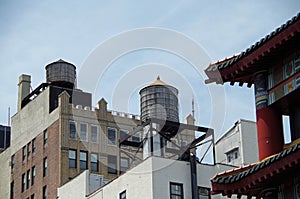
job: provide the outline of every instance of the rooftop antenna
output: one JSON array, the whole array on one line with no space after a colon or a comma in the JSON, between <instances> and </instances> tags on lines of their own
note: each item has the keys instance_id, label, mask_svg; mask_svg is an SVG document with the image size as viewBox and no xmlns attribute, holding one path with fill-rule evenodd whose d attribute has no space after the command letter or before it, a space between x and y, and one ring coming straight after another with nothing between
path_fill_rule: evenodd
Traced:
<instances>
[{"instance_id":1,"label":"rooftop antenna","mask_svg":"<svg viewBox=\"0 0 300 199\"><path fill-rule=\"evenodd\" d=\"M193 95L192 102L192 115L195 120L195 116L194 113L195 115L194 104L194 97Z\"/></svg>"}]
</instances>

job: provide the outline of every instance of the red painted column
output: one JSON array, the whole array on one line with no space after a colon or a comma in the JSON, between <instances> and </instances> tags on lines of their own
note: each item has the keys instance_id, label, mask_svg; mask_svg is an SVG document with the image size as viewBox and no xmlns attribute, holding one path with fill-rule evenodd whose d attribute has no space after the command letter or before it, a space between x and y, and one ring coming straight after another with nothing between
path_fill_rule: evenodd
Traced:
<instances>
[{"instance_id":1,"label":"red painted column","mask_svg":"<svg viewBox=\"0 0 300 199\"><path fill-rule=\"evenodd\" d=\"M268 81L266 72L260 72L255 75L254 83L255 85L256 116L257 118L257 128L258 142L259 160L262 160L270 156L280 152L283 148L284 142L283 134L282 117L274 108L268 106L268 100L267 83Z\"/></svg>"}]
</instances>

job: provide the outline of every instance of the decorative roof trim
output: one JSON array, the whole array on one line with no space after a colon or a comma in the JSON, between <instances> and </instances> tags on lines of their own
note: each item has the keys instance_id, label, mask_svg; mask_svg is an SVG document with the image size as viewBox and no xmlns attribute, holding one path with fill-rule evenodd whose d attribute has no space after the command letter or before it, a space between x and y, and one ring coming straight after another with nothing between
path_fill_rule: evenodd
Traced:
<instances>
[{"instance_id":1,"label":"decorative roof trim","mask_svg":"<svg viewBox=\"0 0 300 199\"><path fill-rule=\"evenodd\" d=\"M298 22L300 23L300 12L296 16L289 20L284 24L257 42L244 51L238 54L220 61L210 64L205 71L209 79L205 80L205 83L210 83L215 82L218 84L222 84L227 81L231 81L227 78L233 78L234 74L238 74L239 72L238 70L243 71L251 65L257 59L261 56L263 56L270 51L270 49L274 48L278 45L287 40L291 37L295 36L295 33L300 32L300 26L292 27L292 25ZM235 65L240 67L234 69L231 67ZM264 48L261 47L268 43L268 46ZM225 71L225 68L228 73L221 73L221 71ZM284 31L288 30L289 30L287 35ZM280 39L276 41L275 37ZM257 53L252 53L257 51Z\"/></svg>"}]
</instances>

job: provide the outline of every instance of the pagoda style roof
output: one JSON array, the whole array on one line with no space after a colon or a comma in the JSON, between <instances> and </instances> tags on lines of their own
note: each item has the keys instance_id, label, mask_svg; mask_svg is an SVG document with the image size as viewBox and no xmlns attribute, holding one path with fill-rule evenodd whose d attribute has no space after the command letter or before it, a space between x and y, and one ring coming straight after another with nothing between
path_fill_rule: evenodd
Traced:
<instances>
[{"instance_id":1,"label":"pagoda style roof","mask_svg":"<svg viewBox=\"0 0 300 199\"><path fill-rule=\"evenodd\" d=\"M300 12L297 15L275 30L254 44L244 51L238 54L220 61L210 64L205 71L206 75L207 73L208 79L204 82L209 83L215 82L218 84L222 84L226 82L230 82L232 86L237 81L241 87L245 82L249 88L253 83L253 74L258 71L263 70L271 66L282 54L287 52L291 49L298 47L300 42Z\"/></svg>"},{"instance_id":2,"label":"pagoda style roof","mask_svg":"<svg viewBox=\"0 0 300 199\"><path fill-rule=\"evenodd\" d=\"M292 178L300 173L299 169L300 163L300 144L298 143L293 146L283 151L260 162L236 169L218 174L211 179L212 187L212 194L221 194L230 197L235 193L239 198L241 195L254 196L260 198L263 190L267 188L279 186L282 182L282 179L288 179Z\"/></svg>"}]
</instances>

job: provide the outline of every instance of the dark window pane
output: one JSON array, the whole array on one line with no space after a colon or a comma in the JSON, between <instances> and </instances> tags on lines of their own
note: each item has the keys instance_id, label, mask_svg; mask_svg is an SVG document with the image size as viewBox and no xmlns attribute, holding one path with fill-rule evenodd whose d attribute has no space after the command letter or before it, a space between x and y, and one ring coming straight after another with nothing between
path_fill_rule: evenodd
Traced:
<instances>
[{"instance_id":1,"label":"dark window pane","mask_svg":"<svg viewBox=\"0 0 300 199\"><path fill-rule=\"evenodd\" d=\"M45 177L47 174L47 158L48 157L44 158L43 163L43 176Z\"/></svg>"},{"instance_id":2,"label":"dark window pane","mask_svg":"<svg viewBox=\"0 0 300 199\"><path fill-rule=\"evenodd\" d=\"M31 184L33 185L35 181L36 170L35 166L32 167L31 176L32 174Z\"/></svg>"},{"instance_id":3,"label":"dark window pane","mask_svg":"<svg viewBox=\"0 0 300 199\"><path fill-rule=\"evenodd\" d=\"M47 130L48 129L44 130L44 137L43 135L44 143L44 147L47 143L48 138L48 134Z\"/></svg>"},{"instance_id":4,"label":"dark window pane","mask_svg":"<svg viewBox=\"0 0 300 199\"><path fill-rule=\"evenodd\" d=\"M43 198L44 199L48 198L47 197L47 186L44 186L43 189L43 194L42 192Z\"/></svg>"},{"instance_id":5,"label":"dark window pane","mask_svg":"<svg viewBox=\"0 0 300 199\"><path fill-rule=\"evenodd\" d=\"M117 157L115 156L108 155L108 173L115 174L117 174Z\"/></svg>"},{"instance_id":6,"label":"dark window pane","mask_svg":"<svg viewBox=\"0 0 300 199\"><path fill-rule=\"evenodd\" d=\"M108 128L108 144L112 145L116 145L116 129Z\"/></svg>"},{"instance_id":7,"label":"dark window pane","mask_svg":"<svg viewBox=\"0 0 300 199\"><path fill-rule=\"evenodd\" d=\"M21 191L24 192L25 188L26 181L25 177L25 173L23 173L22 176L22 184Z\"/></svg>"},{"instance_id":8,"label":"dark window pane","mask_svg":"<svg viewBox=\"0 0 300 199\"><path fill-rule=\"evenodd\" d=\"M26 189L28 189L30 185L30 170L27 170L27 180Z\"/></svg>"},{"instance_id":9,"label":"dark window pane","mask_svg":"<svg viewBox=\"0 0 300 199\"><path fill-rule=\"evenodd\" d=\"M132 141L135 142L140 142L140 134L138 133L133 136L132 137Z\"/></svg>"},{"instance_id":10,"label":"dark window pane","mask_svg":"<svg viewBox=\"0 0 300 199\"><path fill-rule=\"evenodd\" d=\"M32 153L35 153L36 149L36 139L35 137L32 141Z\"/></svg>"},{"instance_id":11,"label":"dark window pane","mask_svg":"<svg viewBox=\"0 0 300 199\"><path fill-rule=\"evenodd\" d=\"M23 153L22 157L22 160L25 161L26 157L26 147L25 145L22 149L22 155Z\"/></svg>"},{"instance_id":12,"label":"dark window pane","mask_svg":"<svg viewBox=\"0 0 300 199\"><path fill-rule=\"evenodd\" d=\"M11 171L13 171L15 163L14 159L15 161L15 155L12 155L11 158Z\"/></svg>"},{"instance_id":13,"label":"dark window pane","mask_svg":"<svg viewBox=\"0 0 300 199\"><path fill-rule=\"evenodd\" d=\"M12 181L10 187L10 199L14 199L14 181Z\"/></svg>"},{"instance_id":14,"label":"dark window pane","mask_svg":"<svg viewBox=\"0 0 300 199\"><path fill-rule=\"evenodd\" d=\"M175 199L183 199L183 184L176 183L172 183L171 181L170 186L170 195L172 199L174 198Z\"/></svg>"},{"instance_id":15,"label":"dark window pane","mask_svg":"<svg viewBox=\"0 0 300 199\"><path fill-rule=\"evenodd\" d=\"M128 133L127 131L121 130L120 131L120 139L124 138Z\"/></svg>"},{"instance_id":16,"label":"dark window pane","mask_svg":"<svg viewBox=\"0 0 300 199\"><path fill-rule=\"evenodd\" d=\"M71 139L76 139L76 123L74 121L70 121L69 124L69 129L70 133L69 136Z\"/></svg>"}]
</instances>

